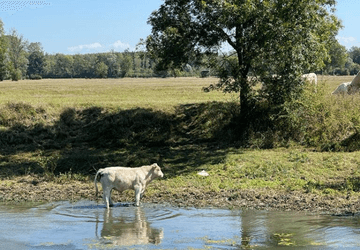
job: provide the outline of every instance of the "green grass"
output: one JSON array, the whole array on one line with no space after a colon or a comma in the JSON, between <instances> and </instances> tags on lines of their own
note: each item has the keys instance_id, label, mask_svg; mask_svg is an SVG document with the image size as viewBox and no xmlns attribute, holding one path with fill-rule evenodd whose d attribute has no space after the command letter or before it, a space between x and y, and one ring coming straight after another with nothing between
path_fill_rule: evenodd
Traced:
<instances>
[{"instance_id":1,"label":"green grass","mask_svg":"<svg viewBox=\"0 0 360 250\"><path fill-rule=\"evenodd\" d=\"M355 194L360 191L360 152L344 153L314 152L299 148L297 149L281 148L270 150L247 150L230 148L222 152L222 162L217 164L208 163L197 166L193 170L169 179L161 181L161 186L175 194L186 188L190 190L196 189L205 192L219 192L220 190L257 189L270 189L286 191L300 191L325 195L329 194L336 195L345 195L349 193ZM204 168L211 175L208 177L202 177L196 173Z\"/></svg>"},{"instance_id":2,"label":"green grass","mask_svg":"<svg viewBox=\"0 0 360 250\"><path fill-rule=\"evenodd\" d=\"M354 77L319 77L318 93L311 93L294 115L293 124L305 127L298 135L298 142L272 143L275 148L268 150L259 150L267 139L277 139L271 131L261 131L253 134L252 143L247 149L234 147L229 141L238 128L230 125L237 110L237 95L218 92L203 93L202 88L218 80L214 78L118 79L57 79L27 80L15 82L5 81L0 83L0 174L3 179L21 175L42 175L48 179L63 183L68 179L85 180L94 175L97 169L113 165L136 166L158 162L165 174L165 178L149 189L149 194L157 189L167 190L174 194L181 192L218 192L222 190L255 189L266 189L307 192L326 195L331 194L343 194L360 191L360 156L352 136L360 123L359 116L360 96L332 96L331 92L341 83L349 81ZM353 152L321 152L321 148L334 149L347 143L352 146ZM195 173L204 169L210 173L210 177L201 177Z\"/></svg>"}]
</instances>

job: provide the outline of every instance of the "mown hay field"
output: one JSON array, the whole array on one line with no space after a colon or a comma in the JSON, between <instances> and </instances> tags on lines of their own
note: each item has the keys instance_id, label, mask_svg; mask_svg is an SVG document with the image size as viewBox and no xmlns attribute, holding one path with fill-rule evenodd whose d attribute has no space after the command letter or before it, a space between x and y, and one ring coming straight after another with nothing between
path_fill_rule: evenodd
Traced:
<instances>
[{"instance_id":1,"label":"mown hay field","mask_svg":"<svg viewBox=\"0 0 360 250\"><path fill-rule=\"evenodd\" d=\"M217 78L124 78L120 79L46 79L38 80L6 81L0 82L0 106L10 102L24 102L36 106L45 106L50 107L55 113L66 107L71 107L75 108L97 106L119 109L126 109L139 107L144 108L151 108L164 111L172 111L175 105L191 103L198 103L212 101L232 101L236 100L237 95L224 94L220 92L214 92L206 93L202 91L202 88L216 82Z\"/></svg>"},{"instance_id":2,"label":"mown hay field","mask_svg":"<svg viewBox=\"0 0 360 250\"><path fill-rule=\"evenodd\" d=\"M23 102L36 107L43 106L49 111L57 112L66 107L71 107L75 108L97 106L120 109L126 109L139 107L144 108L151 108L164 111L172 111L175 105L194 103L199 103L211 101L238 101L238 94L226 94L216 91L206 93L201 89L219 81L217 78L123 78L121 79L48 79L36 80L4 81L0 82L0 106L9 103ZM326 92L330 93L341 83L351 81L354 76L318 76L319 85L323 84Z\"/></svg>"}]
</instances>

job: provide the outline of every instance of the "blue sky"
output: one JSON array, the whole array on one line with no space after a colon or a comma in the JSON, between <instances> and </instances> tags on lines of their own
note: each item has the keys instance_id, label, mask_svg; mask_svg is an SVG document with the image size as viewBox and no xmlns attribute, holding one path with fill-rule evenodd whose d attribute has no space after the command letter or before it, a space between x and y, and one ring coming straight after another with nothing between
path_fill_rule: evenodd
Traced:
<instances>
[{"instance_id":1,"label":"blue sky","mask_svg":"<svg viewBox=\"0 0 360 250\"><path fill-rule=\"evenodd\" d=\"M133 50L141 38L145 38L151 33L151 27L147 24L147 20L151 13L158 8L164 2L161 0L69 0L23 1L0 1L0 17L4 24L5 31L9 32L11 28L15 28L26 39L30 42L40 42L47 53L61 53L68 54L102 52L110 51L112 48L116 51L123 51L127 49ZM338 38L339 42L349 49L352 45L360 47L360 0L338 0L336 15L342 20L344 27L339 33Z\"/></svg>"},{"instance_id":2,"label":"blue sky","mask_svg":"<svg viewBox=\"0 0 360 250\"><path fill-rule=\"evenodd\" d=\"M354 46L360 47L360 25L359 27L360 21L360 0L338 0L337 7L336 15L342 20L343 29L339 31L338 37L338 41L348 49Z\"/></svg>"}]
</instances>

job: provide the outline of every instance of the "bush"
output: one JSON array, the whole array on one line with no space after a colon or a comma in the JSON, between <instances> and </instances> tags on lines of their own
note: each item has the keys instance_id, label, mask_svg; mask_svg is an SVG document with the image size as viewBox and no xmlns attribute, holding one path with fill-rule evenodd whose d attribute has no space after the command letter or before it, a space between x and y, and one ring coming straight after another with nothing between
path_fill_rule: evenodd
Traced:
<instances>
[{"instance_id":1,"label":"bush","mask_svg":"<svg viewBox=\"0 0 360 250\"><path fill-rule=\"evenodd\" d=\"M12 81L17 81L22 79L22 74L20 69L12 69L10 73L10 78L11 76Z\"/></svg>"},{"instance_id":2,"label":"bush","mask_svg":"<svg viewBox=\"0 0 360 250\"><path fill-rule=\"evenodd\" d=\"M38 74L30 74L29 79L34 80L38 80L42 79L42 76Z\"/></svg>"},{"instance_id":3,"label":"bush","mask_svg":"<svg viewBox=\"0 0 360 250\"><path fill-rule=\"evenodd\" d=\"M325 93L324 86L319 85L316 93L308 88L300 99L287 102L285 106L287 125L286 132L292 134L292 139L303 145L315 147L324 150L338 151L341 150L349 151L360 149L359 147L355 147L355 143L349 143L349 138L354 137L360 127L360 120L359 116L360 110L360 95L330 96Z\"/></svg>"}]
</instances>

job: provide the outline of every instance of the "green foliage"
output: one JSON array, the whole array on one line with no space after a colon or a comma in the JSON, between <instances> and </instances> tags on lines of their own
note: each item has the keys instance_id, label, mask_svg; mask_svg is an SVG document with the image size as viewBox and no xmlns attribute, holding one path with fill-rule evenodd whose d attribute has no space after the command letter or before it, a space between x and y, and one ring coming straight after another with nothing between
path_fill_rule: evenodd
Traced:
<instances>
[{"instance_id":1,"label":"green foliage","mask_svg":"<svg viewBox=\"0 0 360 250\"><path fill-rule=\"evenodd\" d=\"M72 68L73 62L73 57L69 55L64 55L59 53L54 56L54 71L53 73L55 77L64 78L72 77L73 73L73 66Z\"/></svg>"},{"instance_id":2,"label":"green foliage","mask_svg":"<svg viewBox=\"0 0 360 250\"><path fill-rule=\"evenodd\" d=\"M43 78L99 78L140 77L167 76L167 72L163 73L155 72L155 62L144 56L143 52L131 52L127 51L123 52L116 52L112 51L106 53L84 54L68 55L58 54L54 55L48 54L45 55L45 63L42 75ZM192 73L187 73L181 72L180 76L192 76L200 73L197 71ZM107 72L105 69L107 66Z\"/></svg>"},{"instance_id":3,"label":"green foliage","mask_svg":"<svg viewBox=\"0 0 360 250\"><path fill-rule=\"evenodd\" d=\"M360 47L353 46L349 51L349 55L351 59L352 59L354 63L360 64Z\"/></svg>"},{"instance_id":4,"label":"green foliage","mask_svg":"<svg viewBox=\"0 0 360 250\"><path fill-rule=\"evenodd\" d=\"M28 42L24 39L22 35L18 34L18 32L14 29L12 29L10 33L7 37L8 48L7 52L10 64L10 75L11 79L15 81L19 80L24 76L26 75L27 68L28 64L28 60L26 57L26 50Z\"/></svg>"},{"instance_id":5,"label":"green foliage","mask_svg":"<svg viewBox=\"0 0 360 250\"><path fill-rule=\"evenodd\" d=\"M228 43L234 51L233 56L223 57L221 63L216 62L220 78L219 83L211 85L208 90L219 89L225 92L238 92L240 97L241 110L241 117L247 120L253 111L254 103L258 102L252 90L253 78L262 81L265 86L263 98L269 101L270 105L280 105L292 98L298 93L302 86L301 75L304 71L314 71L324 66L324 61L328 56L328 47L340 27L340 23L332 13L332 7L336 1L323 0L317 1L308 0L304 1L293 0L275 1L242 1L238 2L228 1L211 1L189 0L181 1L167 0L149 17L149 22L152 26L152 33L147 40L147 47L152 57L158 61L161 68L174 70L182 66L194 57L199 57L205 53L212 55L216 54L223 43ZM271 78L275 74L275 79Z\"/></svg>"},{"instance_id":6,"label":"green foliage","mask_svg":"<svg viewBox=\"0 0 360 250\"><path fill-rule=\"evenodd\" d=\"M30 74L29 77L29 79L35 80L39 80L43 78L42 77L40 74Z\"/></svg>"},{"instance_id":7,"label":"green foliage","mask_svg":"<svg viewBox=\"0 0 360 250\"><path fill-rule=\"evenodd\" d=\"M329 53L330 59L326 62L325 63L325 68L324 66L325 71L329 73L333 73L337 74L339 72L335 72L340 69L345 70L346 63L348 58L348 54L345 47L339 44L339 43L334 37L329 47ZM350 74L350 71L349 66L346 70L348 70L347 72L345 71L341 72L341 75L346 75Z\"/></svg>"},{"instance_id":8,"label":"green foliage","mask_svg":"<svg viewBox=\"0 0 360 250\"><path fill-rule=\"evenodd\" d=\"M108 67L104 62L100 62L95 65L95 73L97 77L102 78L106 78L108 74Z\"/></svg>"},{"instance_id":9,"label":"green foliage","mask_svg":"<svg viewBox=\"0 0 360 250\"><path fill-rule=\"evenodd\" d=\"M293 138L307 146L313 146L327 150L332 150L351 149L344 143L348 138L357 134L357 128L359 125L359 100L358 96L330 97L322 91L324 87L320 85L316 93L308 90L301 99L287 103L289 106L287 117L289 120L289 130L293 132Z\"/></svg>"},{"instance_id":10,"label":"green foliage","mask_svg":"<svg viewBox=\"0 0 360 250\"><path fill-rule=\"evenodd\" d=\"M335 151L342 150L353 150L357 148L357 144L355 139L358 135L358 129L360 124L359 117L359 102L360 100L358 96L346 96L342 97L334 96L329 97L324 90L325 85L320 84L315 93L310 86L304 93L300 99L290 101L286 103L286 109L287 129L284 130L295 140L306 146L318 147L318 149Z\"/></svg>"},{"instance_id":11,"label":"green foliage","mask_svg":"<svg viewBox=\"0 0 360 250\"><path fill-rule=\"evenodd\" d=\"M122 56L122 60L120 64L121 71L121 75L122 77L129 76L132 68L133 68L134 65L132 64L133 62L132 57L130 53L131 52L126 51Z\"/></svg>"},{"instance_id":12,"label":"green foliage","mask_svg":"<svg viewBox=\"0 0 360 250\"><path fill-rule=\"evenodd\" d=\"M27 69L27 75L28 75L30 79L42 79L41 75L43 74L45 66L45 56L40 43L31 43L28 48L29 54L28 58L29 64L28 68Z\"/></svg>"},{"instance_id":13,"label":"green foliage","mask_svg":"<svg viewBox=\"0 0 360 250\"><path fill-rule=\"evenodd\" d=\"M10 71L10 77L12 80L13 81L17 81L22 79L22 73L20 69L11 68Z\"/></svg>"}]
</instances>

